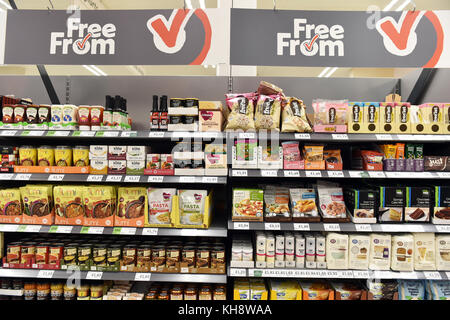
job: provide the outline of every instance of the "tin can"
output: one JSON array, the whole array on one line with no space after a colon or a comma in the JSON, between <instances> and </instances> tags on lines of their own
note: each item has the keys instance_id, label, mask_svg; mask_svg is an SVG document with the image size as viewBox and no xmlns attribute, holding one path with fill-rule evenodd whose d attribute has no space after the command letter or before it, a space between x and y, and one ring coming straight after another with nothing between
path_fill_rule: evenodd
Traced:
<instances>
[{"instance_id":1,"label":"tin can","mask_svg":"<svg viewBox=\"0 0 450 320\"><path fill-rule=\"evenodd\" d=\"M152 248L152 262L156 267L165 265L166 255L166 248L163 246L156 246Z\"/></svg>"},{"instance_id":2,"label":"tin can","mask_svg":"<svg viewBox=\"0 0 450 320\"><path fill-rule=\"evenodd\" d=\"M211 259L210 248L206 246L202 246L197 249L196 260L196 267L199 268L208 268L210 267Z\"/></svg>"},{"instance_id":3,"label":"tin can","mask_svg":"<svg viewBox=\"0 0 450 320\"><path fill-rule=\"evenodd\" d=\"M144 267L149 266L149 264L151 260L151 252L152 254L151 246L149 245L141 245L141 246L137 248L137 255L136 266L141 268Z\"/></svg>"},{"instance_id":4,"label":"tin can","mask_svg":"<svg viewBox=\"0 0 450 320\"><path fill-rule=\"evenodd\" d=\"M65 266L66 265L76 265L77 261L78 245L78 243L70 243L64 246L64 251L63 256Z\"/></svg>"},{"instance_id":5,"label":"tin can","mask_svg":"<svg viewBox=\"0 0 450 320\"><path fill-rule=\"evenodd\" d=\"M169 246L166 251L166 267L175 267L180 261L180 247L176 245L171 245L173 246Z\"/></svg>"},{"instance_id":6,"label":"tin can","mask_svg":"<svg viewBox=\"0 0 450 320\"><path fill-rule=\"evenodd\" d=\"M64 244L62 243L54 243L49 247L48 264L55 265L55 264L59 264L62 258L63 258L64 248Z\"/></svg>"},{"instance_id":7,"label":"tin can","mask_svg":"<svg viewBox=\"0 0 450 320\"><path fill-rule=\"evenodd\" d=\"M21 259L21 247L22 243L20 242L15 242L7 245L7 254L6 259L7 263L20 263Z\"/></svg>"},{"instance_id":8,"label":"tin can","mask_svg":"<svg viewBox=\"0 0 450 320\"><path fill-rule=\"evenodd\" d=\"M182 252L182 263L187 265L188 268L192 268L195 267L196 248L193 246L184 246Z\"/></svg>"},{"instance_id":9,"label":"tin can","mask_svg":"<svg viewBox=\"0 0 450 320\"><path fill-rule=\"evenodd\" d=\"M135 265L136 261L136 256L137 250L136 245L132 244L129 244L125 246L123 250L122 261L124 266L128 266Z\"/></svg>"},{"instance_id":10,"label":"tin can","mask_svg":"<svg viewBox=\"0 0 450 320\"><path fill-rule=\"evenodd\" d=\"M36 264L46 264L48 263L49 249L50 244L48 243L41 243L36 246L36 251L35 258Z\"/></svg>"}]
</instances>

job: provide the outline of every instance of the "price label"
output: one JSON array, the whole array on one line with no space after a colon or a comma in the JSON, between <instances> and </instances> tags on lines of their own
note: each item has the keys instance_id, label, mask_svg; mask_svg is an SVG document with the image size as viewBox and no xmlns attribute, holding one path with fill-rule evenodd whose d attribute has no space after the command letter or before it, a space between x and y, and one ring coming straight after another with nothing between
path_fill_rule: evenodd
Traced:
<instances>
[{"instance_id":1,"label":"price label","mask_svg":"<svg viewBox=\"0 0 450 320\"><path fill-rule=\"evenodd\" d=\"M385 175L383 171L368 171L369 176L372 178L385 178Z\"/></svg>"},{"instance_id":2,"label":"price label","mask_svg":"<svg viewBox=\"0 0 450 320\"><path fill-rule=\"evenodd\" d=\"M254 133L239 133L238 136L239 139L256 139L256 134Z\"/></svg>"},{"instance_id":3,"label":"price label","mask_svg":"<svg viewBox=\"0 0 450 320\"><path fill-rule=\"evenodd\" d=\"M29 136L40 136L44 135L44 131L40 130L35 131L33 130L31 131L24 131L22 135ZM23 134L27 132L28 132L28 134Z\"/></svg>"},{"instance_id":4,"label":"price label","mask_svg":"<svg viewBox=\"0 0 450 320\"><path fill-rule=\"evenodd\" d=\"M343 171L337 171L329 170L331 171L327 171L328 177L335 178L343 178L344 176L344 175Z\"/></svg>"},{"instance_id":5,"label":"price label","mask_svg":"<svg viewBox=\"0 0 450 320\"><path fill-rule=\"evenodd\" d=\"M247 222L234 222L233 225L233 229L238 230L249 230L249 223Z\"/></svg>"},{"instance_id":6,"label":"price label","mask_svg":"<svg viewBox=\"0 0 450 320\"><path fill-rule=\"evenodd\" d=\"M372 228L370 224L355 224L355 227L356 231L361 232L372 232Z\"/></svg>"},{"instance_id":7,"label":"price label","mask_svg":"<svg viewBox=\"0 0 450 320\"><path fill-rule=\"evenodd\" d=\"M281 228L280 223L265 223L265 230L280 230Z\"/></svg>"},{"instance_id":8,"label":"price label","mask_svg":"<svg viewBox=\"0 0 450 320\"><path fill-rule=\"evenodd\" d=\"M386 232L394 232L401 231L402 225L388 224L382 224L384 225L380 225L380 227L381 231Z\"/></svg>"},{"instance_id":9,"label":"price label","mask_svg":"<svg viewBox=\"0 0 450 320\"><path fill-rule=\"evenodd\" d=\"M59 131L49 131L47 132L47 136L56 136L54 137L61 136L69 136L71 132L69 131L65 131L61 130Z\"/></svg>"},{"instance_id":10,"label":"price label","mask_svg":"<svg viewBox=\"0 0 450 320\"><path fill-rule=\"evenodd\" d=\"M398 272L397 274L399 279L418 279L418 274L415 272Z\"/></svg>"},{"instance_id":11,"label":"price label","mask_svg":"<svg viewBox=\"0 0 450 320\"><path fill-rule=\"evenodd\" d=\"M423 225L409 225L408 227L408 231L411 232L425 232L425 229Z\"/></svg>"},{"instance_id":12,"label":"price label","mask_svg":"<svg viewBox=\"0 0 450 320\"><path fill-rule=\"evenodd\" d=\"M3 224L5 225L0 225L0 231L5 232L15 232L17 231L19 226L18 225L8 224Z\"/></svg>"},{"instance_id":13,"label":"price label","mask_svg":"<svg viewBox=\"0 0 450 320\"><path fill-rule=\"evenodd\" d=\"M219 137L219 133L217 132L204 132L199 136L206 138L217 138Z\"/></svg>"},{"instance_id":14,"label":"price label","mask_svg":"<svg viewBox=\"0 0 450 320\"><path fill-rule=\"evenodd\" d=\"M415 140L426 141L430 141L436 139L436 137L432 135L415 135Z\"/></svg>"},{"instance_id":15,"label":"price label","mask_svg":"<svg viewBox=\"0 0 450 320\"><path fill-rule=\"evenodd\" d=\"M441 274L438 272L430 272L425 271L423 272L425 279L432 280L441 280L442 278Z\"/></svg>"},{"instance_id":16,"label":"price label","mask_svg":"<svg viewBox=\"0 0 450 320\"><path fill-rule=\"evenodd\" d=\"M17 132L17 130L3 130L0 132L0 136L15 136Z\"/></svg>"},{"instance_id":17,"label":"price label","mask_svg":"<svg viewBox=\"0 0 450 320\"><path fill-rule=\"evenodd\" d=\"M40 232L42 226L40 225L24 225L23 232L31 232L35 233L36 232ZM19 230L17 231L21 231L23 230Z\"/></svg>"},{"instance_id":18,"label":"price label","mask_svg":"<svg viewBox=\"0 0 450 320\"><path fill-rule=\"evenodd\" d=\"M156 236L158 233L158 228L143 228L142 231L142 235L152 236Z\"/></svg>"},{"instance_id":19,"label":"price label","mask_svg":"<svg viewBox=\"0 0 450 320\"><path fill-rule=\"evenodd\" d=\"M307 170L305 171L306 177L310 177L317 178L322 176L322 173L319 171L309 171Z\"/></svg>"},{"instance_id":20,"label":"price label","mask_svg":"<svg viewBox=\"0 0 450 320\"><path fill-rule=\"evenodd\" d=\"M326 231L340 231L340 226L339 224L331 223L326 223L324 224L323 224L325 232Z\"/></svg>"},{"instance_id":21,"label":"price label","mask_svg":"<svg viewBox=\"0 0 450 320\"><path fill-rule=\"evenodd\" d=\"M437 225L435 226L438 232L443 233L450 233L450 225Z\"/></svg>"},{"instance_id":22,"label":"price label","mask_svg":"<svg viewBox=\"0 0 450 320\"><path fill-rule=\"evenodd\" d=\"M294 223L294 230L297 231L310 231L310 225L307 223Z\"/></svg>"},{"instance_id":23,"label":"price label","mask_svg":"<svg viewBox=\"0 0 450 320\"><path fill-rule=\"evenodd\" d=\"M180 179L180 183L195 183L195 177L191 176L181 176Z\"/></svg>"},{"instance_id":24,"label":"price label","mask_svg":"<svg viewBox=\"0 0 450 320\"><path fill-rule=\"evenodd\" d=\"M15 180L27 181L30 180L30 179L32 175L30 174L16 174Z\"/></svg>"},{"instance_id":25,"label":"price label","mask_svg":"<svg viewBox=\"0 0 450 320\"><path fill-rule=\"evenodd\" d=\"M165 133L166 132L149 132L149 137L152 138L163 138Z\"/></svg>"},{"instance_id":26,"label":"price label","mask_svg":"<svg viewBox=\"0 0 450 320\"><path fill-rule=\"evenodd\" d=\"M103 178L103 176L101 175L90 175L87 177L87 181L90 182L101 182Z\"/></svg>"},{"instance_id":27,"label":"price label","mask_svg":"<svg viewBox=\"0 0 450 320\"><path fill-rule=\"evenodd\" d=\"M10 173L11 174L0 174L0 180L11 180L14 174Z\"/></svg>"},{"instance_id":28,"label":"price label","mask_svg":"<svg viewBox=\"0 0 450 320\"><path fill-rule=\"evenodd\" d=\"M277 170L261 170L261 176L266 177L277 177Z\"/></svg>"},{"instance_id":29,"label":"price label","mask_svg":"<svg viewBox=\"0 0 450 320\"><path fill-rule=\"evenodd\" d=\"M398 135L398 139L401 140L416 140L415 135Z\"/></svg>"},{"instance_id":30,"label":"price label","mask_svg":"<svg viewBox=\"0 0 450 320\"><path fill-rule=\"evenodd\" d=\"M332 139L337 140L348 140L348 135L346 134L332 134Z\"/></svg>"},{"instance_id":31,"label":"price label","mask_svg":"<svg viewBox=\"0 0 450 320\"><path fill-rule=\"evenodd\" d=\"M48 181L61 181L63 180L65 175L63 174L50 174L48 178Z\"/></svg>"},{"instance_id":32,"label":"price label","mask_svg":"<svg viewBox=\"0 0 450 320\"><path fill-rule=\"evenodd\" d=\"M353 271L353 278L362 279L366 279L370 278L370 274L369 271L368 271L357 270Z\"/></svg>"},{"instance_id":33,"label":"price label","mask_svg":"<svg viewBox=\"0 0 450 320\"><path fill-rule=\"evenodd\" d=\"M233 277L245 277L246 275L246 269L242 268L230 268L230 276Z\"/></svg>"},{"instance_id":34,"label":"price label","mask_svg":"<svg viewBox=\"0 0 450 320\"><path fill-rule=\"evenodd\" d=\"M95 271L88 271L86 276L86 280L101 280L103 275L103 272Z\"/></svg>"},{"instance_id":35,"label":"price label","mask_svg":"<svg viewBox=\"0 0 450 320\"><path fill-rule=\"evenodd\" d=\"M163 176L149 176L148 178L148 182L157 183L162 183L164 178Z\"/></svg>"},{"instance_id":36,"label":"price label","mask_svg":"<svg viewBox=\"0 0 450 320\"><path fill-rule=\"evenodd\" d=\"M57 227L55 231L53 232L60 233L72 233L73 227L74 226L55 226Z\"/></svg>"},{"instance_id":37,"label":"price label","mask_svg":"<svg viewBox=\"0 0 450 320\"><path fill-rule=\"evenodd\" d=\"M54 270L39 270L37 277L38 278L52 278L54 274Z\"/></svg>"},{"instance_id":38,"label":"price label","mask_svg":"<svg viewBox=\"0 0 450 320\"><path fill-rule=\"evenodd\" d=\"M189 268L185 267L181 267L183 268L180 268L180 273L189 273Z\"/></svg>"},{"instance_id":39,"label":"price label","mask_svg":"<svg viewBox=\"0 0 450 320\"><path fill-rule=\"evenodd\" d=\"M77 134L81 137L92 137L96 135L96 132L94 131L79 131L79 134ZM73 135L75 136L75 132Z\"/></svg>"},{"instance_id":40,"label":"price label","mask_svg":"<svg viewBox=\"0 0 450 320\"><path fill-rule=\"evenodd\" d=\"M140 180L140 176L136 176L130 175L132 176L125 176L124 181L125 182L139 182Z\"/></svg>"},{"instance_id":41,"label":"price label","mask_svg":"<svg viewBox=\"0 0 450 320\"><path fill-rule=\"evenodd\" d=\"M287 177L300 177L300 171L294 170L285 170L284 172L284 176Z\"/></svg>"},{"instance_id":42,"label":"price label","mask_svg":"<svg viewBox=\"0 0 450 320\"><path fill-rule=\"evenodd\" d=\"M120 234L123 235L135 235L136 233L137 228L129 227L122 227L120 231Z\"/></svg>"},{"instance_id":43,"label":"price label","mask_svg":"<svg viewBox=\"0 0 450 320\"><path fill-rule=\"evenodd\" d=\"M151 277L151 273L136 273L135 275L135 279L133 280L138 281L150 281Z\"/></svg>"},{"instance_id":44,"label":"price label","mask_svg":"<svg viewBox=\"0 0 450 320\"><path fill-rule=\"evenodd\" d=\"M98 131L95 135L95 136L100 137L118 137L119 133L118 131Z\"/></svg>"},{"instance_id":45,"label":"price label","mask_svg":"<svg viewBox=\"0 0 450 320\"><path fill-rule=\"evenodd\" d=\"M327 270L326 273L326 277L329 278L338 278L338 271L334 270Z\"/></svg>"},{"instance_id":46,"label":"price label","mask_svg":"<svg viewBox=\"0 0 450 320\"><path fill-rule=\"evenodd\" d=\"M104 227L82 227L81 232L79 233L96 234L102 234L104 229Z\"/></svg>"},{"instance_id":47,"label":"price label","mask_svg":"<svg viewBox=\"0 0 450 320\"><path fill-rule=\"evenodd\" d=\"M121 133L121 137L136 137L137 135L137 131L124 131Z\"/></svg>"},{"instance_id":48,"label":"price label","mask_svg":"<svg viewBox=\"0 0 450 320\"><path fill-rule=\"evenodd\" d=\"M294 135L295 139L302 140L307 139L311 139L311 137L309 133L297 133Z\"/></svg>"},{"instance_id":49,"label":"price label","mask_svg":"<svg viewBox=\"0 0 450 320\"><path fill-rule=\"evenodd\" d=\"M111 176L107 176L106 181L107 182L120 182L122 180L122 176L118 175L109 175Z\"/></svg>"},{"instance_id":50,"label":"price label","mask_svg":"<svg viewBox=\"0 0 450 320\"><path fill-rule=\"evenodd\" d=\"M429 172L417 172L419 173L415 173L415 177L422 178L432 178L436 176L433 173Z\"/></svg>"},{"instance_id":51,"label":"price label","mask_svg":"<svg viewBox=\"0 0 450 320\"><path fill-rule=\"evenodd\" d=\"M180 138L189 137L192 135L188 132L184 131L185 132L182 131L178 132L173 132L172 135L173 138Z\"/></svg>"},{"instance_id":52,"label":"price label","mask_svg":"<svg viewBox=\"0 0 450 320\"><path fill-rule=\"evenodd\" d=\"M392 140L392 135L388 134L375 134L377 140L388 141Z\"/></svg>"},{"instance_id":53,"label":"price label","mask_svg":"<svg viewBox=\"0 0 450 320\"><path fill-rule=\"evenodd\" d=\"M246 170L233 170L233 176L240 177L247 177L248 173L248 171Z\"/></svg>"},{"instance_id":54,"label":"price label","mask_svg":"<svg viewBox=\"0 0 450 320\"><path fill-rule=\"evenodd\" d=\"M437 172L437 176L440 178L444 178L446 179L450 178L450 172Z\"/></svg>"},{"instance_id":55,"label":"price label","mask_svg":"<svg viewBox=\"0 0 450 320\"><path fill-rule=\"evenodd\" d=\"M214 184L218 182L218 177L203 177L202 179L202 183L209 183Z\"/></svg>"}]
</instances>

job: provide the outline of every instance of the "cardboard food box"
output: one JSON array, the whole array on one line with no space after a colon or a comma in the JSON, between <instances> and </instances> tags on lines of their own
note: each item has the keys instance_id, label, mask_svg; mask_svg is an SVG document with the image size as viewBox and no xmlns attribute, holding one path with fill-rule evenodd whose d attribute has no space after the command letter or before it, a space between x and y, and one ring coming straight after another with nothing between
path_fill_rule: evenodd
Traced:
<instances>
[{"instance_id":1,"label":"cardboard food box","mask_svg":"<svg viewBox=\"0 0 450 320\"><path fill-rule=\"evenodd\" d=\"M410 103L406 102L399 102L401 103L396 103L395 112L395 114L394 133L407 134L411 133L410 112Z\"/></svg>"},{"instance_id":2,"label":"cardboard food box","mask_svg":"<svg viewBox=\"0 0 450 320\"><path fill-rule=\"evenodd\" d=\"M21 193L19 188L11 188L7 189L0 189L0 223L22 223L23 211L23 206L21 197Z\"/></svg>"},{"instance_id":3,"label":"cardboard food box","mask_svg":"<svg viewBox=\"0 0 450 320\"><path fill-rule=\"evenodd\" d=\"M378 210L377 206L378 202L378 191L371 189L361 189L346 188L344 191L345 197L344 197L346 204L347 208L350 212L353 223L376 223L377 214Z\"/></svg>"},{"instance_id":4,"label":"cardboard food box","mask_svg":"<svg viewBox=\"0 0 450 320\"><path fill-rule=\"evenodd\" d=\"M431 189L427 187L406 187L406 198L405 217L405 221L414 222L426 222L430 221L430 210L432 202L432 196Z\"/></svg>"},{"instance_id":5,"label":"cardboard food box","mask_svg":"<svg viewBox=\"0 0 450 320\"><path fill-rule=\"evenodd\" d=\"M363 128L364 116L364 102L349 102L348 107L349 108L348 113L348 132L351 133L358 133L362 132Z\"/></svg>"},{"instance_id":6,"label":"cardboard food box","mask_svg":"<svg viewBox=\"0 0 450 320\"><path fill-rule=\"evenodd\" d=\"M424 134L442 134L444 127L444 104L440 103L427 103L417 106L410 106L411 118L411 133Z\"/></svg>"},{"instance_id":7,"label":"cardboard food box","mask_svg":"<svg viewBox=\"0 0 450 320\"><path fill-rule=\"evenodd\" d=\"M145 146L127 146L126 156L126 160L135 161L144 161L146 160L146 156L149 152L149 147Z\"/></svg>"},{"instance_id":8,"label":"cardboard food box","mask_svg":"<svg viewBox=\"0 0 450 320\"><path fill-rule=\"evenodd\" d=\"M116 216L115 215L114 224L115 226L126 227L143 227L145 223L145 217L148 212L147 193L147 189L142 187L122 187L118 189L118 200Z\"/></svg>"},{"instance_id":9,"label":"cardboard food box","mask_svg":"<svg viewBox=\"0 0 450 320\"><path fill-rule=\"evenodd\" d=\"M404 187L387 186L385 187L380 187L380 200L379 213L378 218L380 222L403 222L403 213L406 202L405 195L406 195L406 191Z\"/></svg>"},{"instance_id":10,"label":"cardboard food box","mask_svg":"<svg viewBox=\"0 0 450 320\"><path fill-rule=\"evenodd\" d=\"M363 287L361 283L357 283L350 281L342 280L338 282L332 281L331 285L334 290L335 294L335 300L367 300L367 290Z\"/></svg>"},{"instance_id":11,"label":"cardboard food box","mask_svg":"<svg viewBox=\"0 0 450 320\"><path fill-rule=\"evenodd\" d=\"M300 281L300 285L302 289L302 300L334 300L334 291L328 283L320 280L317 280L313 282Z\"/></svg>"},{"instance_id":12,"label":"cardboard food box","mask_svg":"<svg viewBox=\"0 0 450 320\"><path fill-rule=\"evenodd\" d=\"M362 128L362 132L369 133L378 133L380 130L380 124L379 126L380 120L380 104L377 102L366 102L365 101L363 111L364 109Z\"/></svg>"},{"instance_id":13,"label":"cardboard food box","mask_svg":"<svg viewBox=\"0 0 450 320\"><path fill-rule=\"evenodd\" d=\"M145 160L127 160L126 163L127 163L126 172L127 175L144 175L144 172L146 164Z\"/></svg>"},{"instance_id":14,"label":"cardboard food box","mask_svg":"<svg viewBox=\"0 0 450 320\"><path fill-rule=\"evenodd\" d=\"M221 101L200 101L199 110L199 129L204 132L207 131L218 132L222 131L223 121L224 121L223 112L223 107Z\"/></svg>"},{"instance_id":15,"label":"cardboard food box","mask_svg":"<svg viewBox=\"0 0 450 320\"><path fill-rule=\"evenodd\" d=\"M104 159L91 159L89 168L90 174L104 175L108 174L108 160Z\"/></svg>"},{"instance_id":16,"label":"cardboard food box","mask_svg":"<svg viewBox=\"0 0 450 320\"><path fill-rule=\"evenodd\" d=\"M53 198L52 185L26 185L25 187L21 187L20 189L22 200L24 207L24 213L22 219L22 224L35 224L50 225L54 224L55 213L53 203Z\"/></svg>"},{"instance_id":17,"label":"cardboard food box","mask_svg":"<svg viewBox=\"0 0 450 320\"><path fill-rule=\"evenodd\" d=\"M232 221L263 221L263 209L264 193L262 189L252 189L235 188L233 191L233 204Z\"/></svg>"},{"instance_id":18,"label":"cardboard food box","mask_svg":"<svg viewBox=\"0 0 450 320\"><path fill-rule=\"evenodd\" d=\"M116 211L117 200L116 193L116 188L112 186L100 185L92 185L84 188L83 196L85 205L85 215L83 225L88 226L99 226L112 227L114 224L114 218Z\"/></svg>"},{"instance_id":19,"label":"cardboard food box","mask_svg":"<svg viewBox=\"0 0 450 320\"><path fill-rule=\"evenodd\" d=\"M60 225L82 225L84 220L85 212L83 199L84 187L82 186L69 185L67 186L55 186L53 190L55 209L55 224Z\"/></svg>"},{"instance_id":20,"label":"cardboard food box","mask_svg":"<svg viewBox=\"0 0 450 320\"><path fill-rule=\"evenodd\" d=\"M302 289L300 285L297 280L279 280L271 279L269 283L270 291L270 300L302 300Z\"/></svg>"},{"instance_id":21,"label":"cardboard food box","mask_svg":"<svg viewBox=\"0 0 450 320\"><path fill-rule=\"evenodd\" d=\"M393 102L384 102L380 103L380 119L379 123L380 127L379 133L394 133L396 125L395 126L396 121L395 112L395 103Z\"/></svg>"},{"instance_id":22,"label":"cardboard food box","mask_svg":"<svg viewBox=\"0 0 450 320\"><path fill-rule=\"evenodd\" d=\"M126 174L127 170L127 161L125 160L108 160L108 174Z\"/></svg>"},{"instance_id":23,"label":"cardboard food box","mask_svg":"<svg viewBox=\"0 0 450 320\"><path fill-rule=\"evenodd\" d=\"M107 156L108 160L127 160L127 146L108 146L108 151Z\"/></svg>"},{"instance_id":24,"label":"cardboard food box","mask_svg":"<svg viewBox=\"0 0 450 320\"><path fill-rule=\"evenodd\" d=\"M91 145L89 151L89 159L107 159L108 151L108 146L104 145Z\"/></svg>"},{"instance_id":25,"label":"cardboard food box","mask_svg":"<svg viewBox=\"0 0 450 320\"><path fill-rule=\"evenodd\" d=\"M450 224L450 187L446 186L435 186L435 196L434 209L433 214L432 223L437 224Z\"/></svg>"}]
</instances>

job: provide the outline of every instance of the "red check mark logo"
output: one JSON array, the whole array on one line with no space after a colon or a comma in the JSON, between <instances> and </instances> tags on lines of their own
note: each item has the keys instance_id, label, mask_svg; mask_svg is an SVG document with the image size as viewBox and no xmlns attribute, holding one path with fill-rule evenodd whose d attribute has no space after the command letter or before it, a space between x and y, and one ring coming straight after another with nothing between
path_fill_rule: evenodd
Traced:
<instances>
[{"instance_id":1,"label":"red check mark logo","mask_svg":"<svg viewBox=\"0 0 450 320\"><path fill-rule=\"evenodd\" d=\"M78 40L76 43L76 44L81 51L84 48L86 41L93 35L90 33L88 33L83 40Z\"/></svg>"},{"instance_id":2,"label":"red check mark logo","mask_svg":"<svg viewBox=\"0 0 450 320\"><path fill-rule=\"evenodd\" d=\"M161 17L151 22L151 25L156 32L157 32L159 36L167 46L171 48L175 46L176 44L177 37L180 32L181 27L187 15L188 11L186 10L178 10L176 13L174 18L169 27L166 26L165 21L164 23Z\"/></svg>"},{"instance_id":3,"label":"red check mark logo","mask_svg":"<svg viewBox=\"0 0 450 320\"><path fill-rule=\"evenodd\" d=\"M319 37L319 34L316 34L311 40L309 43L305 42L304 43L305 46L308 51L311 51L315 42Z\"/></svg>"},{"instance_id":4,"label":"red check mark logo","mask_svg":"<svg viewBox=\"0 0 450 320\"><path fill-rule=\"evenodd\" d=\"M389 37L399 50L405 50L407 45L408 40L412 31L413 24L420 13L418 10L413 12L409 11L408 12L401 25L400 31L397 31L396 26L390 21L386 21L381 24L381 28L385 33Z\"/></svg>"}]
</instances>

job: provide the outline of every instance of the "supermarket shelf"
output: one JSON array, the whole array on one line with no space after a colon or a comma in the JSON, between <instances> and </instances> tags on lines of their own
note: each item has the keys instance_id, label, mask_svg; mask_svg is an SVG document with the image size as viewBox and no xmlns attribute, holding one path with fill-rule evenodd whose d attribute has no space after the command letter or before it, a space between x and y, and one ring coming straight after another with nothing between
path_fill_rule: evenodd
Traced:
<instances>
[{"instance_id":1,"label":"supermarket shelf","mask_svg":"<svg viewBox=\"0 0 450 320\"><path fill-rule=\"evenodd\" d=\"M155 236L183 236L192 237L196 236L211 237L227 237L227 229L217 223L213 222L212 226L208 229L172 228L144 228L122 227L94 227L72 226L27 225L15 224L0 224L0 232L19 232L42 233L54 233L77 234L93 234L116 235L132 235Z\"/></svg>"},{"instance_id":2,"label":"supermarket shelf","mask_svg":"<svg viewBox=\"0 0 450 320\"><path fill-rule=\"evenodd\" d=\"M79 276L81 280L112 280L135 281L150 281L173 282L207 283L226 283L226 275L218 274L185 274L163 273L145 273L123 272L110 272L88 271L62 270L48 270L26 269L12 269L0 268L0 277L28 278L51 279L67 279L74 276L76 272L79 272Z\"/></svg>"},{"instance_id":3,"label":"supermarket shelf","mask_svg":"<svg viewBox=\"0 0 450 320\"><path fill-rule=\"evenodd\" d=\"M366 224L344 223L324 223L320 222L316 223L296 223L284 222L280 223L266 222L234 222L230 220L228 223L228 230L269 230L292 231L326 231L357 232L423 232L446 233L450 233L450 225L438 225L422 223L384 224Z\"/></svg>"},{"instance_id":4,"label":"supermarket shelf","mask_svg":"<svg viewBox=\"0 0 450 320\"><path fill-rule=\"evenodd\" d=\"M0 289L0 296L23 296L24 292L24 290L20 289Z\"/></svg>"},{"instance_id":5,"label":"supermarket shelf","mask_svg":"<svg viewBox=\"0 0 450 320\"><path fill-rule=\"evenodd\" d=\"M256 277L279 278L317 278L340 279L417 279L440 280L446 280L450 279L450 272L428 271L401 272L393 271L382 271L360 270L334 270L312 269L259 269L253 268L249 269L243 268L228 268L228 276L233 277Z\"/></svg>"},{"instance_id":6,"label":"supermarket shelf","mask_svg":"<svg viewBox=\"0 0 450 320\"><path fill-rule=\"evenodd\" d=\"M229 176L238 178L242 177L281 178L358 178L377 178L400 179L450 179L450 172L411 172L377 171L345 170L283 170L243 169L230 169Z\"/></svg>"},{"instance_id":7,"label":"supermarket shelf","mask_svg":"<svg viewBox=\"0 0 450 320\"><path fill-rule=\"evenodd\" d=\"M208 184L226 184L227 177L223 176L156 176L122 175L101 175L79 174L55 174L33 173L0 173L0 180L32 181L73 182L93 182L136 183L186 183L195 184L199 183Z\"/></svg>"},{"instance_id":8,"label":"supermarket shelf","mask_svg":"<svg viewBox=\"0 0 450 320\"><path fill-rule=\"evenodd\" d=\"M17 138L43 138L68 139L70 140L90 138L101 139L108 138L121 139L157 139L164 140L169 139L192 138L199 138L207 140L216 139L224 139L226 135L222 132L179 132L157 131L77 131L61 130L57 131L47 130L16 130L13 129L9 130L0 130L0 137Z\"/></svg>"}]
</instances>

